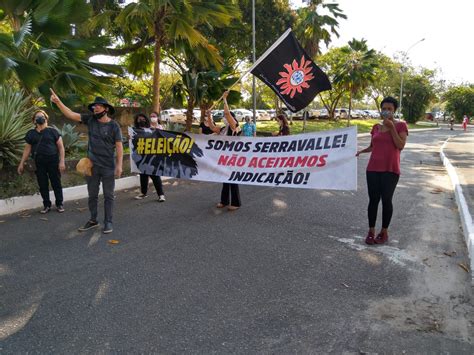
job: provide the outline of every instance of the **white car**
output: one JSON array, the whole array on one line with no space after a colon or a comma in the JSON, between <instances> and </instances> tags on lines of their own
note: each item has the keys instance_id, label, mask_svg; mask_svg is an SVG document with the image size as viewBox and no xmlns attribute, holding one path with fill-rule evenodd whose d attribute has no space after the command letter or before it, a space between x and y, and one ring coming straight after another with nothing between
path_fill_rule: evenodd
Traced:
<instances>
[{"instance_id":1,"label":"white car","mask_svg":"<svg viewBox=\"0 0 474 355\"><path fill-rule=\"evenodd\" d=\"M172 109L162 110L160 114L160 119L164 122L181 123L185 123L186 119L186 115L180 110L170 108Z\"/></svg>"},{"instance_id":2,"label":"white car","mask_svg":"<svg viewBox=\"0 0 474 355\"><path fill-rule=\"evenodd\" d=\"M240 121L244 121L246 117L249 117L251 120L253 117L253 112L249 110L245 109L233 109L235 110L231 110L235 115L237 120Z\"/></svg>"},{"instance_id":3,"label":"white car","mask_svg":"<svg viewBox=\"0 0 474 355\"><path fill-rule=\"evenodd\" d=\"M256 118L259 120L271 120L271 115L265 110L256 110Z\"/></svg>"}]
</instances>

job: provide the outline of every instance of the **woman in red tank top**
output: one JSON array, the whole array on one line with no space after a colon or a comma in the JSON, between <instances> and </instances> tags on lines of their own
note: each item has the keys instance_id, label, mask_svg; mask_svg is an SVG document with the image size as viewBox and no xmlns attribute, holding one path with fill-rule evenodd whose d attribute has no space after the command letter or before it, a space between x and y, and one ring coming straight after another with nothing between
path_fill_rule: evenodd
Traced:
<instances>
[{"instance_id":1,"label":"woman in red tank top","mask_svg":"<svg viewBox=\"0 0 474 355\"><path fill-rule=\"evenodd\" d=\"M365 241L368 245L377 244L382 244L388 241L388 229L393 212L392 198L399 179L400 171L400 152L404 148L408 134L408 129L406 123L402 121L395 121L393 117L398 105L397 100L391 97L385 97L381 104L383 122L373 126L371 133L372 138L370 146L362 150L357 152L356 157L363 153L371 152L371 154L366 172L369 197L368 213L369 227L369 231ZM382 227L379 234L375 237L375 228L378 206L380 199L382 199Z\"/></svg>"}]
</instances>

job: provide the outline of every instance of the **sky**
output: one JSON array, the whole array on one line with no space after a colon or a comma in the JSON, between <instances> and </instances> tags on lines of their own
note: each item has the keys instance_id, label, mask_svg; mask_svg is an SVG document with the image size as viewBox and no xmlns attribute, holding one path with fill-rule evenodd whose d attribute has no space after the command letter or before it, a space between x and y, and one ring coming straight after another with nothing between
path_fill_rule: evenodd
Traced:
<instances>
[{"instance_id":1,"label":"sky","mask_svg":"<svg viewBox=\"0 0 474 355\"><path fill-rule=\"evenodd\" d=\"M452 0L448 1L432 0L331 0L327 2L337 2L348 18L339 22L339 30L340 38L335 38L329 47L346 45L351 38L366 39L369 47L382 52L391 57L405 51L419 40L426 38L408 51L408 61L416 67L421 66L432 69L440 69L439 77L455 84L466 83L474 83L474 0ZM302 0L291 0L295 6L301 6Z\"/></svg>"},{"instance_id":2,"label":"sky","mask_svg":"<svg viewBox=\"0 0 474 355\"><path fill-rule=\"evenodd\" d=\"M423 67L431 69L438 69L438 78L454 84L469 83L474 83L474 0L451 0L447 1L435 0L325 0L337 3L348 18L339 20L339 38L334 37L330 47L336 47L344 45L353 38L360 39L366 39L369 47L382 52L387 55L393 57L408 50L413 44L424 38L424 40L410 49L408 53L408 62L416 67ZM289 0L295 7L302 6L303 0ZM110 62L112 58L105 58L97 56L93 61ZM323 47L323 52L328 49Z\"/></svg>"}]
</instances>

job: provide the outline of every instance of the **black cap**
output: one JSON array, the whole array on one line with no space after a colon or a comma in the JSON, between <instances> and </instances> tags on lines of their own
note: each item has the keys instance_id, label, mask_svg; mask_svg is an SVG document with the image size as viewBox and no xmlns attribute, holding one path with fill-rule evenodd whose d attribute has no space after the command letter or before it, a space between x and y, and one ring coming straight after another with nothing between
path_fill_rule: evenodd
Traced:
<instances>
[{"instance_id":1,"label":"black cap","mask_svg":"<svg viewBox=\"0 0 474 355\"><path fill-rule=\"evenodd\" d=\"M107 102L107 100L101 97L96 97L93 103L92 103L88 105L88 109L91 111L93 111L93 106L96 104L100 104L105 106L108 107L109 111L109 112L112 116L115 112L115 111L114 107Z\"/></svg>"}]
</instances>

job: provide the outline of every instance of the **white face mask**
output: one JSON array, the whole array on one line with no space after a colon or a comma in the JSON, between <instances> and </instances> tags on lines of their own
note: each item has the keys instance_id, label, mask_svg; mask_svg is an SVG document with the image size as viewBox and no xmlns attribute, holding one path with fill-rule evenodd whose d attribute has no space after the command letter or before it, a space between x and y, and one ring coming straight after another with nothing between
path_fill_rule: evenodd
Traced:
<instances>
[{"instance_id":1,"label":"white face mask","mask_svg":"<svg viewBox=\"0 0 474 355\"><path fill-rule=\"evenodd\" d=\"M158 121L158 117L154 116L151 116L150 119L152 123L157 123Z\"/></svg>"}]
</instances>

